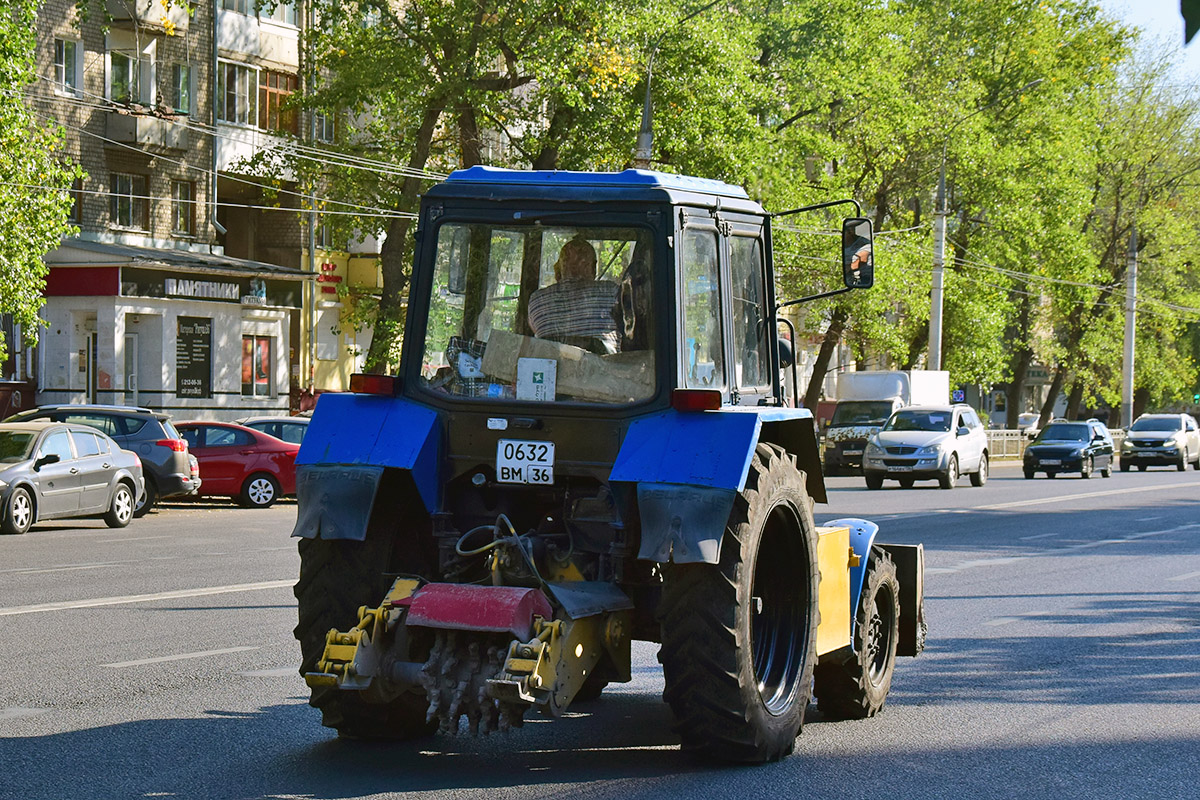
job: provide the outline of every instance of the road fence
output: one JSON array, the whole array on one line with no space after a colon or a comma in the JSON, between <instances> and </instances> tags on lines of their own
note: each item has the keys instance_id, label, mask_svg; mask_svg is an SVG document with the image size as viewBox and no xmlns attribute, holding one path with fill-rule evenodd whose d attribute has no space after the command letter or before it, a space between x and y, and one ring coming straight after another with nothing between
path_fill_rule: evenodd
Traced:
<instances>
[{"instance_id":1,"label":"road fence","mask_svg":"<svg viewBox=\"0 0 1200 800\"><path fill-rule=\"evenodd\" d=\"M987 431L988 443L988 449L991 459L995 460L1022 459L1025 447L1032 441L1032 437L1019 430L998 429ZM1114 453L1119 453L1121 444L1124 437L1124 431L1119 429L1109 429L1114 442Z\"/></svg>"}]
</instances>

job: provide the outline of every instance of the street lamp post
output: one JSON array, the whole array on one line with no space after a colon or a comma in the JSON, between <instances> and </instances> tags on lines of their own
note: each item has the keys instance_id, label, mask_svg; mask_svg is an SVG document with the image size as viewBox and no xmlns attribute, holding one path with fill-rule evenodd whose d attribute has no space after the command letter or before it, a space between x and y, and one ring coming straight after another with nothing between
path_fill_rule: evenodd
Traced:
<instances>
[{"instance_id":1,"label":"street lamp post","mask_svg":"<svg viewBox=\"0 0 1200 800\"><path fill-rule=\"evenodd\" d=\"M1038 78L1011 92L1002 95L986 105L952 122L947 128L943 140L935 212L933 268L931 295L931 307L929 329L929 348L928 369L939 371L942 367L942 330L944 283L944 263L946 228L946 218L949 213L946 203L946 152L950 135L959 124L996 105L1011 95L1022 93L1037 86L1044 79Z\"/></svg>"}]
</instances>

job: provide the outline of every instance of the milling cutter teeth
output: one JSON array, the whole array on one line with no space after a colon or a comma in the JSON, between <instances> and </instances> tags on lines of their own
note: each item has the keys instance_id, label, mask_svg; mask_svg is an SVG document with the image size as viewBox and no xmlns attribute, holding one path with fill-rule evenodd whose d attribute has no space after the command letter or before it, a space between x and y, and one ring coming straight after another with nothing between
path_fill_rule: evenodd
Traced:
<instances>
[{"instance_id":1,"label":"milling cutter teeth","mask_svg":"<svg viewBox=\"0 0 1200 800\"><path fill-rule=\"evenodd\" d=\"M467 733L473 736L522 726L526 704L501 702L491 696L488 681L501 673L509 646L497 642L494 635L449 631L437 631L429 657L420 670L420 680L429 700L426 717L428 722L437 721L439 732L452 736L458 734L462 717L466 718Z\"/></svg>"}]
</instances>

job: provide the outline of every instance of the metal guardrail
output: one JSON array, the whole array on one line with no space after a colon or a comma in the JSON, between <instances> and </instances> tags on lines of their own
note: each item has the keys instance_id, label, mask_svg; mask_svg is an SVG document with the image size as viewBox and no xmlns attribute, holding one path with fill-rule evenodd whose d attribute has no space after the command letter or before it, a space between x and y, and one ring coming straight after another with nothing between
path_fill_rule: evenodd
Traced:
<instances>
[{"instance_id":1,"label":"metal guardrail","mask_svg":"<svg viewBox=\"0 0 1200 800\"><path fill-rule=\"evenodd\" d=\"M1022 459L1025 448L1032 438L1020 430L997 429L999 430L987 430L988 448L991 460ZM1121 444L1125 434L1122 429L1109 429L1114 442L1114 453L1119 453Z\"/></svg>"}]
</instances>

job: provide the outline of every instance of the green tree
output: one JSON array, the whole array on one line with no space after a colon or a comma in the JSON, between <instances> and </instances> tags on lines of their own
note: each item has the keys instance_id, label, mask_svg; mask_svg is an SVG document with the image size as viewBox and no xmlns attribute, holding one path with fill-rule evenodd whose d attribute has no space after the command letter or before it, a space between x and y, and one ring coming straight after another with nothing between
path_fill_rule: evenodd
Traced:
<instances>
[{"instance_id":1,"label":"green tree","mask_svg":"<svg viewBox=\"0 0 1200 800\"><path fill-rule=\"evenodd\" d=\"M79 171L58 157L59 132L36 119L21 97L24 90L34 79L35 25L38 3L33 0L9 0L0 7L0 313L11 314L30 342L36 341L38 318L47 270L42 258L72 230L67 218L72 203L68 191ZM10 347L21 347L22 343L0 341L0 359L4 358Z\"/></svg>"}]
</instances>

